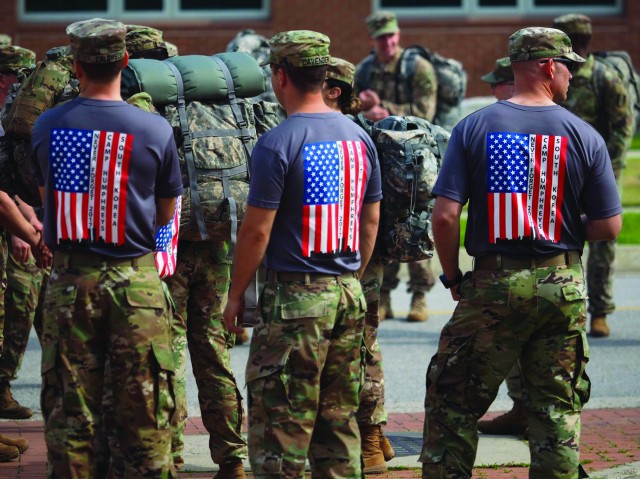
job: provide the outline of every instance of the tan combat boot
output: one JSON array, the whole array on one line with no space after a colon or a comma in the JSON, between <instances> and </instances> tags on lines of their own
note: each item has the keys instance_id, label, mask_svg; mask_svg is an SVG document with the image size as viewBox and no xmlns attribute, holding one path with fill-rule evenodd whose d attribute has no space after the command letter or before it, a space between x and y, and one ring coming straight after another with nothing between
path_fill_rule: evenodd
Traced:
<instances>
[{"instance_id":1,"label":"tan combat boot","mask_svg":"<svg viewBox=\"0 0 640 479\"><path fill-rule=\"evenodd\" d=\"M524 435L528 427L528 423L522 400L514 400L514 405L511 411L499 416L492 420L482 420L478 422L478 430L484 434L493 435Z\"/></svg>"},{"instance_id":2,"label":"tan combat boot","mask_svg":"<svg viewBox=\"0 0 640 479\"><path fill-rule=\"evenodd\" d=\"M389 461L395 457L395 452L388 438L384 434L381 429L380 438L380 448L383 454L385 461Z\"/></svg>"},{"instance_id":3,"label":"tan combat boot","mask_svg":"<svg viewBox=\"0 0 640 479\"><path fill-rule=\"evenodd\" d=\"M387 319L391 319L394 317L393 313L391 309L390 298L390 291L385 289L380 291L380 296L378 310L378 316L380 321Z\"/></svg>"},{"instance_id":4,"label":"tan combat boot","mask_svg":"<svg viewBox=\"0 0 640 479\"><path fill-rule=\"evenodd\" d=\"M361 445L364 468L364 474L380 474L386 472L387 466L384 455L381 449L381 427L378 425L359 425L361 437Z\"/></svg>"},{"instance_id":5,"label":"tan combat boot","mask_svg":"<svg viewBox=\"0 0 640 479\"><path fill-rule=\"evenodd\" d=\"M0 443L0 462L7 462L12 460L18 458L20 454L18 449L13 446L8 446Z\"/></svg>"},{"instance_id":6,"label":"tan combat boot","mask_svg":"<svg viewBox=\"0 0 640 479\"><path fill-rule=\"evenodd\" d=\"M412 297L411 308L407 317L407 321L412 322L423 322L428 320L428 311L427 306L426 297L424 293L414 293Z\"/></svg>"},{"instance_id":7,"label":"tan combat boot","mask_svg":"<svg viewBox=\"0 0 640 479\"><path fill-rule=\"evenodd\" d=\"M243 464L241 460L232 460L234 461L227 462L220 464L219 470L213 479L246 479L245 469Z\"/></svg>"},{"instance_id":8,"label":"tan combat boot","mask_svg":"<svg viewBox=\"0 0 640 479\"><path fill-rule=\"evenodd\" d=\"M601 316L592 316L591 321L591 328L588 336L595 337L608 337L610 334L610 329L607 322L606 314Z\"/></svg>"},{"instance_id":9,"label":"tan combat boot","mask_svg":"<svg viewBox=\"0 0 640 479\"><path fill-rule=\"evenodd\" d=\"M0 435L0 445L11 446L16 447L21 455L29 448L29 443L27 439L21 438L14 438L1 434Z\"/></svg>"},{"instance_id":10,"label":"tan combat boot","mask_svg":"<svg viewBox=\"0 0 640 479\"><path fill-rule=\"evenodd\" d=\"M32 410L19 404L13 397L11 391L10 384L7 380L0 382L0 418L7 419L28 419L33 415Z\"/></svg>"}]
</instances>

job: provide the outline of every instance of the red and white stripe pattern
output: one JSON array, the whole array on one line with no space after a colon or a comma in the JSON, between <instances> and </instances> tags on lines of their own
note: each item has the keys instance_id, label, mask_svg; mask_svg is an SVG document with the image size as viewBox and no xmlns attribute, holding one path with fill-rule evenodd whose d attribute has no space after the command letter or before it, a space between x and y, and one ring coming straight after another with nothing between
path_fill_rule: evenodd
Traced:
<instances>
[{"instance_id":1,"label":"red and white stripe pattern","mask_svg":"<svg viewBox=\"0 0 640 479\"><path fill-rule=\"evenodd\" d=\"M79 241L84 240L96 241L101 238L104 242L121 245L125 240L126 204L129 164L133 139L132 135L122 133L63 128L52 130L50 138L50 165L54 186L58 241L65 240Z\"/></svg>"},{"instance_id":2,"label":"red and white stripe pattern","mask_svg":"<svg viewBox=\"0 0 640 479\"><path fill-rule=\"evenodd\" d=\"M303 151L304 169L304 199L302 223L302 253L304 257L310 257L312 253L336 254L342 252L355 252L359 250L359 217L364 195L368 172L366 152L363 142L357 141L338 141L305 144Z\"/></svg>"},{"instance_id":3,"label":"red and white stripe pattern","mask_svg":"<svg viewBox=\"0 0 640 479\"><path fill-rule=\"evenodd\" d=\"M562 226L562 208L565 174L566 170L567 138L560 136L503 132L492 132L487 134L487 167L489 242L495 243L499 240L514 240L527 238L544 239L555 243L560 241Z\"/></svg>"},{"instance_id":4,"label":"red and white stripe pattern","mask_svg":"<svg viewBox=\"0 0 640 479\"><path fill-rule=\"evenodd\" d=\"M178 238L179 234L180 218L182 202L182 196L176 198L174 214L170 222L157 230L156 235L156 247L154 253L155 264L160 277L163 278L173 275L175 271L177 262Z\"/></svg>"}]
</instances>

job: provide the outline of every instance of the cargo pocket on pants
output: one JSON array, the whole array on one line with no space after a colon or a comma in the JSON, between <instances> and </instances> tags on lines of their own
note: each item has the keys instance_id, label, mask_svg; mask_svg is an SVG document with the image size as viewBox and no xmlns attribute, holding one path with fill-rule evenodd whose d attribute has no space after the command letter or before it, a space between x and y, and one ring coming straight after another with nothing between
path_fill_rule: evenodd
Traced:
<instances>
[{"instance_id":1,"label":"cargo pocket on pants","mask_svg":"<svg viewBox=\"0 0 640 479\"><path fill-rule=\"evenodd\" d=\"M156 424L157 429L161 430L169 428L176 410L175 393L173 389L173 377L175 370L174 359L170 348L164 345L153 343L151 349L153 355L155 359L156 365L154 373L155 377L154 382L154 396Z\"/></svg>"},{"instance_id":2,"label":"cargo pocket on pants","mask_svg":"<svg viewBox=\"0 0 640 479\"><path fill-rule=\"evenodd\" d=\"M287 377L283 374L292 349L292 345L282 345L274 348L266 348L258 352L249 358L245 374L248 393L248 413L252 424L261 424L262 437L258 446L253 448L253 455L257 456L256 460L252 462L253 473L257 475L282 475L282 451L278 454L267 449L265 445L269 444L274 445L265 437L265 432L270 425L280 423L279 419L268 412L267 408L289 410L291 406ZM265 386L270 383L268 388Z\"/></svg>"},{"instance_id":3,"label":"cargo pocket on pants","mask_svg":"<svg viewBox=\"0 0 640 479\"><path fill-rule=\"evenodd\" d=\"M62 401L63 393L63 388L61 379L56 367L58 356L58 345L54 343L49 345L42 345L42 352L41 365L42 387L40 397L43 415L46 421L58 403Z\"/></svg>"}]
</instances>

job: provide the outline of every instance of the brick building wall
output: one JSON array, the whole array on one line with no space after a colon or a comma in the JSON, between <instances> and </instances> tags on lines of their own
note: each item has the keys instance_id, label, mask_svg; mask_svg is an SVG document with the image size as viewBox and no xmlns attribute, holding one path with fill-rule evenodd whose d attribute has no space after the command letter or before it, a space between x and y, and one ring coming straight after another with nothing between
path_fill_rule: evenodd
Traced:
<instances>
[{"instance_id":1,"label":"brick building wall","mask_svg":"<svg viewBox=\"0 0 640 479\"><path fill-rule=\"evenodd\" d=\"M332 40L331 53L356 63L369 53L370 45L363 20L371 11L371 0L271 0L271 14L268 20L230 21L204 21L149 22L148 24L164 31L165 38L179 47L181 54L210 54L224 50L228 42L240 29L251 28L268 37L280 31L292 29L311 29L326 33ZM553 15L542 17L459 19L399 19L402 31L401 44L406 45L417 43L422 44L442 54L462 61L469 75L468 96L489 95L488 87L479 81L479 77L491 69L496 58L505 55L508 36L519 28L532 25L547 26L551 24ZM594 34L591 46L593 50L623 49L630 52L636 66L640 67L640 1L626 0L623 14L616 17L593 17ZM15 43L35 51L40 59L50 47L66 44L65 23L30 23L18 21L17 2L6 0L0 3L0 31L12 35Z\"/></svg>"}]
</instances>

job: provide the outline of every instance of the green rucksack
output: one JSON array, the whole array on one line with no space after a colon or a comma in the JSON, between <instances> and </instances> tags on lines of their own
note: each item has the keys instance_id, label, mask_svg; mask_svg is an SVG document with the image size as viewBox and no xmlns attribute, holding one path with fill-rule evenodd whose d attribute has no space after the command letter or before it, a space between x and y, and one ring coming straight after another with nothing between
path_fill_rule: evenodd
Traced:
<instances>
[{"instance_id":1,"label":"green rucksack","mask_svg":"<svg viewBox=\"0 0 640 479\"><path fill-rule=\"evenodd\" d=\"M154 105L173 127L179 154L185 189L183 199L179 238L187 240L230 240L234 245L237 230L245 216L249 177L248 163L252 149L258 136L276 124L279 106L265 103L255 103L248 99L264 92L266 80L258 63L248 53L232 52L212 56L194 55L172 57L164 61L147 59L131 60L122 77L122 94L125 99L141 91L151 95Z\"/></svg>"},{"instance_id":2,"label":"green rucksack","mask_svg":"<svg viewBox=\"0 0 640 479\"><path fill-rule=\"evenodd\" d=\"M443 128L418 117L408 116L390 116L373 124L363 125L374 141L379 158L381 171L383 199L381 203L381 216L376 245L378 254L384 262L411 262L431 258L434 252L434 245L431 222L433 203L432 189L435 184L448 143L451 134ZM360 118L361 125L367 121Z\"/></svg>"}]
</instances>

